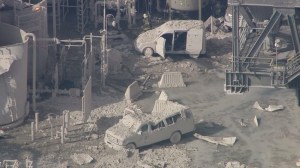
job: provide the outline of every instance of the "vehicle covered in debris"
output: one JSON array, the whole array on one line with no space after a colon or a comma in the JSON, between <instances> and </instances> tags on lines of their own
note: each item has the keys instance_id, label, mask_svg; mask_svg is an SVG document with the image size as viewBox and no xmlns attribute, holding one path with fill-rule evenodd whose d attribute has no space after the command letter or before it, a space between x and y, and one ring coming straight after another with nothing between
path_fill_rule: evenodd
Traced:
<instances>
[{"instance_id":1,"label":"vehicle covered in debris","mask_svg":"<svg viewBox=\"0 0 300 168\"><path fill-rule=\"evenodd\" d=\"M194 121L192 113L189 109L183 109L180 111L166 112L168 113L161 112L161 115L147 114L137 110L125 109L122 119L115 125L106 130L104 141L110 147L117 150L126 149L134 149L139 147L153 144L168 139L174 144L178 143L181 139L181 135L194 131L195 129Z\"/></svg>"},{"instance_id":2,"label":"vehicle covered in debris","mask_svg":"<svg viewBox=\"0 0 300 168\"><path fill-rule=\"evenodd\" d=\"M136 50L142 53L146 56L151 56L156 53L163 57L167 54L187 54L194 58L198 57L202 54L206 54L206 45L205 28L202 20L173 20L169 21L154 29L146 31L138 36L134 43Z\"/></svg>"}]
</instances>

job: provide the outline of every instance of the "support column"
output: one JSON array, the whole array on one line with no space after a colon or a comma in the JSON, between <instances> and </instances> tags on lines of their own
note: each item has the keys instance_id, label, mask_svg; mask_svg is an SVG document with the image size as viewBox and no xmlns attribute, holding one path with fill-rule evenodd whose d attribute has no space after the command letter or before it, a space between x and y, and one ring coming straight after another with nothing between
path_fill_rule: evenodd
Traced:
<instances>
[{"instance_id":1,"label":"support column","mask_svg":"<svg viewBox=\"0 0 300 168\"><path fill-rule=\"evenodd\" d=\"M199 11L198 15L199 13L198 19L201 20L202 20L202 0L199 0L198 2L199 4L198 5L199 10L198 13Z\"/></svg>"},{"instance_id":2,"label":"support column","mask_svg":"<svg viewBox=\"0 0 300 168\"><path fill-rule=\"evenodd\" d=\"M240 70L239 59L240 49L239 32L239 4L237 3L238 4L233 4L232 9L232 39L233 45L232 52L233 50L232 61L232 71L235 72L239 72Z\"/></svg>"}]
</instances>

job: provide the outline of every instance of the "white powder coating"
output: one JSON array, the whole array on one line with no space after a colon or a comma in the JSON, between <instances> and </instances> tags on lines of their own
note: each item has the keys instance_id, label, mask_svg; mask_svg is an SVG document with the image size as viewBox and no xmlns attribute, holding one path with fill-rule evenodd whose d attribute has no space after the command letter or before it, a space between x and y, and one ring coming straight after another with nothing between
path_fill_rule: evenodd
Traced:
<instances>
[{"instance_id":1,"label":"white powder coating","mask_svg":"<svg viewBox=\"0 0 300 168\"><path fill-rule=\"evenodd\" d=\"M15 124L20 123L15 121L22 121L26 114L27 90L27 67L28 63L27 61L28 45L26 35L24 31L14 26L8 25L9 24L0 23L0 87L0 125L6 126L15 122Z\"/></svg>"},{"instance_id":2,"label":"white powder coating","mask_svg":"<svg viewBox=\"0 0 300 168\"><path fill-rule=\"evenodd\" d=\"M164 72L162 76L160 81L158 83L158 87L160 88L177 87L186 87L185 82L184 84L183 78L181 72Z\"/></svg>"},{"instance_id":3,"label":"white powder coating","mask_svg":"<svg viewBox=\"0 0 300 168\"><path fill-rule=\"evenodd\" d=\"M194 28L204 29L204 25L202 21L198 20L171 20L173 21L169 21L156 28L145 32L139 35L136 41L137 44L143 43L148 41L152 41L164 32L167 32L175 29L178 30L188 30Z\"/></svg>"},{"instance_id":4,"label":"white powder coating","mask_svg":"<svg viewBox=\"0 0 300 168\"><path fill-rule=\"evenodd\" d=\"M14 61L15 60L20 59L18 58L14 55L1 55L0 60L0 75L6 72L8 72L11 66L11 65Z\"/></svg>"},{"instance_id":5,"label":"white powder coating","mask_svg":"<svg viewBox=\"0 0 300 168\"><path fill-rule=\"evenodd\" d=\"M74 153L76 154L71 155L71 159L76 163L80 165L88 164L89 163L93 161L94 160L90 155L86 154L78 154Z\"/></svg>"},{"instance_id":6,"label":"white powder coating","mask_svg":"<svg viewBox=\"0 0 300 168\"><path fill-rule=\"evenodd\" d=\"M153 121L156 122L161 120L169 116L181 111L189 109L189 107L182 105L178 103L172 101L156 100L152 111Z\"/></svg>"},{"instance_id":7,"label":"white powder coating","mask_svg":"<svg viewBox=\"0 0 300 168\"><path fill-rule=\"evenodd\" d=\"M164 90L162 90L160 95L158 99L158 100L162 100L167 101L169 99L168 96Z\"/></svg>"}]
</instances>

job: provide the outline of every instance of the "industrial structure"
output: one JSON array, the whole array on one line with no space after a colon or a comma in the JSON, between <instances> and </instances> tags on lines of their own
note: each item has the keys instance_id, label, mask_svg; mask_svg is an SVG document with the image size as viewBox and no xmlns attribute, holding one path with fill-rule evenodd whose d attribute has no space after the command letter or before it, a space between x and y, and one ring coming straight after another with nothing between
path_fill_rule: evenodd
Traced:
<instances>
[{"instance_id":1,"label":"industrial structure","mask_svg":"<svg viewBox=\"0 0 300 168\"><path fill-rule=\"evenodd\" d=\"M272 87L276 88L281 87L294 87L299 88L298 81L300 67L299 65L300 55L299 57L300 45L299 34L297 28L297 23L295 19L299 17L299 12L300 2L296 0L282 1L275 0L269 1L247 0L243 1L235 0L229 0L229 3L232 7L232 36L233 44L232 48L233 52L231 69L226 71L226 79L224 88L227 93L242 93L250 89L248 87ZM245 24L240 25L242 19Z\"/></svg>"}]
</instances>

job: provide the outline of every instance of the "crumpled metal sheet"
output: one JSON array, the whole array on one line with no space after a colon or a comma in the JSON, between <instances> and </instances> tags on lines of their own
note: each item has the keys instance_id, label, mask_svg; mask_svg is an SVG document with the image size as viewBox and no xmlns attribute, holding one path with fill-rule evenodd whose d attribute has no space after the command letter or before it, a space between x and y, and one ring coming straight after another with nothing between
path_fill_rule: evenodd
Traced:
<instances>
[{"instance_id":1,"label":"crumpled metal sheet","mask_svg":"<svg viewBox=\"0 0 300 168\"><path fill-rule=\"evenodd\" d=\"M13 62L18 59L16 56L17 55L1 55L0 58L0 75L6 72L8 72Z\"/></svg>"}]
</instances>

